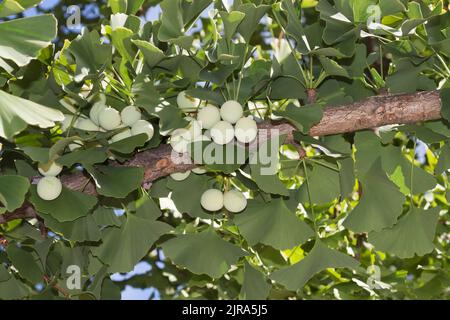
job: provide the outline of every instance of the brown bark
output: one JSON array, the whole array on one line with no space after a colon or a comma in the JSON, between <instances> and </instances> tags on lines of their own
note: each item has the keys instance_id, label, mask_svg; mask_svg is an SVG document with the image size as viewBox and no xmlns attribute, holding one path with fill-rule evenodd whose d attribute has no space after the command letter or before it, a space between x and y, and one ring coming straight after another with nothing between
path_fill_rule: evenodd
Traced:
<instances>
[{"instance_id":1,"label":"brown bark","mask_svg":"<svg viewBox=\"0 0 450 320\"><path fill-rule=\"evenodd\" d=\"M351 132L393 124L405 124L441 119L441 103L438 90L410 94L396 95L384 95L372 97L363 101L347 105L326 108L320 122L312 127L309 133L312 136L323 136ZM162 145L157 148L136 154L134 158L121 165L126 166L143 167L145 172L143 186L149 186L153 181L176 172L183 172L195 168L196 164L177 164L172 161L172 148L168 145ZM84 172L79 172L61 177L63 184L68 188L94 195L96 194L95 184ZM282 121L280 122L264 122L259 125L259 129L276 129L279 135L286 134L288 137L286 141L295 144L292 133L296 130L292 124ZM0 224L19 218L28 218L36 216L31 206L27 204L13 213L8 213L0 216ZM295 145L302 156L305 156L299 145ZM115 162L111 165L120 165Z\"/></svg>"}]
</instances>

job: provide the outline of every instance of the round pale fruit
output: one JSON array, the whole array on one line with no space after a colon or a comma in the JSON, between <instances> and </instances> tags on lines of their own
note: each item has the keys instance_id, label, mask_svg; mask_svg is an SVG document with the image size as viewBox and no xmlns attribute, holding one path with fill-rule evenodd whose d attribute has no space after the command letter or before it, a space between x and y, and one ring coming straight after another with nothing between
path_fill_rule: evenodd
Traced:
<instances>
[{"instance_id":1,"label":"round pale fruit","mask_svg":"<svg viewBox=\"0 0 450 320\"><path fill-rule=\"evenodd\" d=\"M48 176L50 177L45 177L40 180L37 185L37 193L40 198L44 200L49 201L57 199L60 195L62 191L62 184L60 180L58 178Z\"/></svg>"},{"instance_id":2,"label":"round pale fruit","mask_svg":"<svg viewBox=\"0 0 450 320\"><path fill-rule=\"evenodd\" d=\"M179 153L183 153L187 152L189 143L191 142L190 139L191 136L190 131L184 128L180 128L175 130L174 130L171 135L170 143L174 151L178 152Z\"/></svg>"},{"instance_id":3,"label":"round pale fruit","mask_svg":"<svg viewBox=\"0 0 450 320\"><path fill-rule=\"evenodd\" d=\"M144 120L139 120L132 126L131 131L131 133L134 137L134 135L145 134L147 135L147 141L151 140L154 135L154 129L153 125L149 122Z\"/></svg>"},{"instance_id":4,"label":"round pale fruit","mask_svg":"<svg viewBox=\"0 0 450 320\"><path fill-rule=\"evenodd\" d=\"M192 171L193 173L201 175L202 174L204 174L208 171L203 167L199 167L192 169Z\"/></svg>"},{"instance_id":5,"label":"round pale fruit","mask_svg":"<svg viewBox=\"0 0 450 320\"><path fill-rule=\"evenodd\" d=\"M107 108L103 101L99 101L95 103L93 103L95 104L91 107L89 115L90 118L95 124L100 125L99 120L99 116L101 112Z\"/></svg>"},{"instance_id":6,"label":"round pale fruit","mask_svg":"<svg viewBox=\"0 0 450 320\"><path fill-rule=\"evenodd\" d=\"M63 171L63 166L60 165L54 162L52 162L50 166L45 165L46 168L47 166L47 169L44 168L44 165L40 164L38 167L38 171L39 171L41 175L46 176L52 176L54 177L61 173L62 169Z\"/></svg>"},{"instance_id":7,"label":"round pale fruit","mask_svg":"<svg viewBox=\"0 0 450 320\"><path fill-rule=\"evenodd\" d=\"M117 134L113 136L110 140L111 143L117 142L123 140L132 136L132 134L130 129L126 129L126 130Z\"/></svg>"},{"instance_id":8,"label":"round pale fruit","mask_svg":"<svg viewBox=\"0 0 450 320\"><path fill-rule=\"evenodd\" d=\"M225 121L221 121L215 125L211 130L211 137L214 142L220 145L224 145L230 142L234 139L234 129L232 125L229 122Z\"/></svg>"},{"instance_id":9,"label":"round pale fruit","mask_svg":"<svg viewBox=\"0 0 450 320\"><path fill-rule=\"evenodd\" d=\"M226 102L221 106L220 113L222 120L226 121L232 124L235 124L243 115L243 109L242 105L238 102L233 100L231 100Z\"/></svg>"},{"instance_id":10,"label":"round pale fruit","mask_svg":"<svg viewBox=\"0 0 450 320\"><path fill-rule=\"evenodd\" d=\"M235 136L238 141L242 143L247 143L251 142L256 138L258 131L257 125L256 123L253 119L249 118L242 118L236 123L235 128Z\"/></svg>"},{"instance_id":11,"label":"round pale fruit","mask_svg":"<svg viewBox=\"0 0 450 320\"><path fill-rule=\"evenodd\" d=\"M76 128L85 131L98 131L100 130L99 126L95 124L92 120L86 118L80 118L82 119L78 119L75 125Z\"/></svg>"},{"instance_id":12,"label":"round pale fruit","mask_svg":"<svg viewBox=\"0 0 450 320\"><path fill-rule=\"evenodd\" d=\"M169 176L174 180L177 181L182 181L186 179L187 179L191 172L188 170L189 171L178 173L173 173Z\"/></svg>"},{"instance_id":13,"label":"round pale fruit","mask_svg":"<svg viewBox=\"0 0 450 320\"><path fill-rule=\"evenodd\" d=\"M209 104L208 104L198 112L197 119L201 124L203 129L210 129L215 125L221 120L220 111L216 106Z\"/></svg>"},{"instance_id":14,"label":"round pale fruit","mask_svg":"<svg viewBox=\"0 0 450 320\"><path fill-rule=\"evenodd\" d=\"M142 116L141 112L137 107L133 106L127 106L121 111L121 115L122 123L130 127L134 125L137 121L141 120L141 116Z\"/></svg>"},{"instance_id":15,"label":"round pale fruit","mask_svg":"<svg viewBox=\"0 0 450 320\"><path fill-rule=\"evenodd\" d=\"M217 211L223 208L224 202L223 194L220 190L214 189L209 189L202 194L201 199L201 205L205 210L212 211Z\"/></svg>"},{"instance_id":16,"label":"round pale fruit","mask_svg":"<svg viewBox=\"0 0 450 320\"><path fill-rule=\"evenodd\" d=\"M224 201L224 207L229 211L233 213L237 213L242 211L246 208L247 204L247 200L244 195L240 192L236 190L231 190L226 192L225 192L223 197Z\"/></svg>"},{"instance_id":17,"label":"round pale fruit","mask_svg":"<svg viewBox=\"0 0 450 320\"><path fill-rule=\"evenodd\" d=\"M186 95L186 91L183 91L178 94L177 99L177 103L179 108L186 112L193 111L197 108L199 104L199 100L196 98Z\"/></svg>"},{"instance_id":18,"label":"round pale fruit","mask_svg":"<svg viewBox=\"0 0 450 320\"><path fill-rule=\"evenodd\" d=\"M99 122L100 126L106 130L113 130L117 128L121 125L121 118L120 114L116 109L109 107L106 108L100 112L99 117Z\"/></svg>"}]
</instances>

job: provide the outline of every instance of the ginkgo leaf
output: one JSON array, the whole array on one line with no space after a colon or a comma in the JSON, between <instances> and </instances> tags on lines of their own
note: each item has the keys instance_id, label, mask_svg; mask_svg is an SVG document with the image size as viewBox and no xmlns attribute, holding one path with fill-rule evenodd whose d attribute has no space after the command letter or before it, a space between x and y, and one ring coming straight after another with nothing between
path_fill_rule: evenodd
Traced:
<instances>
[{"instance_id":1,"label":"ginkgo leaf","mask_svg":"<svg viewBox=\"0 0 450 320\"><path fill-rule=\"evenodd\" d=\"M131 192L139 188L142 182L144 174L143 168L133 167L119 167L97 166L96 167L88 166L86 168L93 178L95 182L98 193L107 197L124 198ZM116 182L120 180L120 184Z\"/></svg>"},{"instance_id":2,"label":"ginkgo leaf","mask_svg":"<svg viewBox=\"0 0 450 320\"><path fill-rule=\"evenodd\" d=\"M29 200L33 205L36 210L40 213L48 214L59 222L73 221L88 214L91 209L96 205L97 201L96 197L80 192L71 190L63 186L62 192L57 199L49 201L44 200L39 197L35 185L30 188L31 195Z\"/></svg>"},{"instance_id":3,"label":"ginkgo leaf","mask_svg":"<svg viewBox=\"0 0 450 320\"><path fill-rule=\"evenodd\" d=\"M409 212L402 216L392 228L382 230L377 232L373 232L369 234L369 241L375 246L376 250L394 254L401 258L411 258L415 255L422 256L431 252L435 249L433 244L437 223L439 216L439 208L424 210L418 208L412 207Z\"/></svg>"},{"instance_id":4,"label":"ginkgo leaf","mask_svg":"<svg viewBox=\"0 0 450 320\"><path fill-rule=\"evenodd\" d=\"M213 278L219 278L229 270L231 265L235 264L238 259L246 255L246 253L238 247L224 240L215 233L211 228L200 233L180 235L162 244L162 248L165 255L169 258L176 264L185 267L194 274L205 274Z\"/></svg>"},{"instance_id":5,"label":"ginkgo leaf","mask_svg":"<svg viewBox=\"0 0 450 320\"><path fill-rule=\"evenodd\" d=\"M362 186L362 194L358 204L349 214L344 222L344 226L356 232L367 232L376 230L378 231L384 228L392 226L396 222L398 217L401 215L405 198L401 192L387 176L381 165L381 161L379 157L378 159L372 166L365 176L360 178L360 182Z\"/></svg>"},{"instance_id":6,"label":"ginkgo leaf","mask_svg":"<svg viewBox=\"0 0 450 320\"><path fill-rule=\"evenodd\" d=\"M356 268L359 264L355 259L343 253L329 248L320 240L316 240L316 243L310 253L303 259L299 262L286 268L275 271L271 274L270 278L286 287L287 289L295 291L302 288L313 275L328 268L348 268L352 269Z\"/></svg>"},{"instance_id":7,"label":"ginkgo leaf","mask_svg":"<svg viewBox=\"0 0 450 320\"><path fill-rule=\"evenodd\" d=\"M36 5L42 1L43 0L28 0L24 1L18 0L4 0L0 5L0 18L2 18L17 14L26 10L26 8Z\"/></svg>"},{"instance_id":8,"label":"ginkgo leaf","mask_svg":"<svg viewBox=\"0 0 450 320\"><path fill-rule=\"evenodd\" d=\"M10 94L0 90L0 137L7 139L12 139L17 134L24 130L29 125L37 126L41 128L49 128L55 126L55 122L64 120L64 115L58 110L41 105L29 100L24 99Z\"/></svg>"},{"instance_id":9,"label":"ginkgo leaf","mask_svg":"<svg viewBox=\"0 0 450 320\"><path fill-rule=\"evenodd\" d=\"M244 279L239 296L240 296L240 299L247 300L265 300L269 293L270 287L271 287L263 273L262 273L254 268L247 262L245 262L244 273Z\"/></svg>"},{"instance_id":10,"label":"ginkgo leaf","mask_svg":"<svg viewBox=\"0 0 450 320\"><path fill-rule=\"evenodd\" d=\"M245 211L235 216L234 220L240 232L250 245L252 246L258 243L262 243L273 247L280 250L289 249L302 243L315 234L309 226L292 212L288 208L282 198L276 198L267 203L260 201L250 200Z\"/></svg>"},{"instance_id":11,"label":"ginkgo leaf","mask_svg":"<svg viewBox=\"0 0 450 320\"><path fill-rule=\"evenodd\" d=\"M25 177L13 175L5 175L0 177L0 204L4 206L6 210L11 212L17 209L22 205L24 201L30 185L29 180Z\"/></svg>"},{"instance_id":12,"label":"ginkgo leaf","mask_svg":"<svg viewBox=\"0 0 450 320\"><path fill-rule=\"evenodd\" d=\"M16 19L0 23L0 57L4 59L8 59L13 61L19 66L27 65L32 59L37 57L40 51L44 48L50 45L52 40L57 36L57 20L52 14L46 14L19 19ZM0 101L4 99L1 97Z\"/></svg>"},{"instance_id":13,"label":"ginkgo leaf","mask_svg":"<svg viewBox=\"0 0 450 320\"><path fill-rule=\"evenodd\" d=\"M133 214L127 214L125 220L120 228L112 227L105 229L102 233L102 244L98 247L93 248L92 253L105 263L109 265L109 272L130 272L134 267L149 251L156 240L164 234L168 233L172 228L167 224L157 221L142 218Z\"/></svg>"}]
</instances>

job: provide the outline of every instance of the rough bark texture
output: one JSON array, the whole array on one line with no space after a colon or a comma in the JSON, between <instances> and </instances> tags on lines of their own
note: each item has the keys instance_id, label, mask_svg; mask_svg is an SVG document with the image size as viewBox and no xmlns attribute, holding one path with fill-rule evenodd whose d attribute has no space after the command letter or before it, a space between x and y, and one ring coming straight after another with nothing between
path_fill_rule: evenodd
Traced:
<instances>
[{"instance_id":1,"label":"rough bark texture","mask_svg":"<svg viewBox=\"0 0 450 320\"><path fill-rule=\"evenodd\" d=\"M441 103L438 90L399 95L384 95L372 97L366 100L348 105L325 108L323 117L319 123L313 126L309 132L311 136L321 136L358 131L365 129L376 128L384 125L413 123L441 119ZM137 154L133 159L123 164L113 163L111 165L143 167L145 171L143 186L150 187L152 182L160 178L175 172L183 172L195 168L196 164L177 164L172 161L172 148L168 145L162 145L157 148ZM95 184L90 177L81 171L61 178L64 185L73 190L82 191L92 195L96 194ZM293 139L293 133L296 129L291 123L281 122L264 122L259 125L259 129L267 129L269 133L266 139L272 134L270 130L275 128L280 135L287 134L287 142L296 145L300 155L304 156L303 150ZM31 218L36 216L30 204L25 204L23 207L12 213L0 215L0 224L19 218Z\"/></svg>"}]
</instances>

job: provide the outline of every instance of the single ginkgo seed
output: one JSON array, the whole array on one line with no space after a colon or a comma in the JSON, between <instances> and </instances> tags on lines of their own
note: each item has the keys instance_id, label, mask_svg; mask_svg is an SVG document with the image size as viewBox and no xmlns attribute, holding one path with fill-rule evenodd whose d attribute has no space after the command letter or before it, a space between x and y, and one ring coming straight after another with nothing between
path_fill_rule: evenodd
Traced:
<instances>
[{"instance_id":1,"label":"single ginkgo seed","mask_svg":"<svg viewBox=\"0 0 450 320\"><path fill-rule=\"evenodd\" d=\"M137 121L141 120L142 114L140 110L137 107L133 106L127 106L121 111L121 115L122 123L126 125L127 126L133 126Z\"/></svg>"},{"instance_id":2,"label":"single ginkgo seed","mask_svg":"<svg viewBox=\"0 0 450 320\"><path fill-rule=\"evenodd\" d=\"M210 211L217 211L223 208L224 201L223 194L220 190L214 189L209 189L202 194L201 199L201 205L205 210Z\"/></svg>"},{"instance_id":3,"label":"single ginkgo seed","mask_svg":"<svg viewBox=\"0 0 450 320\"><path fill-rule=\"evenodd\" d=\"M198 112L197 119L201 124L203 129L210 129L215 125L221 120L220 111L216 106L209 104L208 104Z\"/></svg>"},{"instance_id":4,"label":"single ginkgo seed","mask_svg":"<svg viewBox=\"0 0 450 320\"><path fill-rule=\"evenodd\" d=\"M220 110L220 113L222 120L226 121L232 124L235 124L238 120L242 118L243 114L243 109L242 105L238 102L233 100L229 100L223 104Z\"/></svg>"},{"instance_id":5,"label":"single ginkgo seed","mask_svg":"<svg viewBox=\"0 0 450 320\"><path fill-rule=\"evenodd\" d=\"M131 133L134 137L134 135L145 134L147 135L147 141L151 140L153 138L154 134L154 129L153 125L149 122L144 120L138 120L131 128Z\"/></svg>"},{"instance_id":6,"label":"single ginkgo seed","mask_svg":"<svg viewBox=\"0 0 450 320\"><path fill-rule=\"evenodd\" d=\"M257 136L258 133L257 122L250 118L242 118L236 123L235 128L235 136L238 141L242 143L249 143L253 141Z\"/></svg>"},{"instance_id":7,"label":"single ginkgo seed","mask_svg":"<svg viewBox=\"0 0 450 320\"><path fill-rule=\"evenodd\" d=\"M199 100L196 98L187 95L185 91L183 91L178 94L177 99L177 103L179 108L184 111L188 112L189 111L194 111L197 107L199 104Z\"/></svg>"},{"instance_id":8,"label":"single ginkgo seed","mask_svg":"<svg viewBox=\"0 0 450 320\"><path fill-rule=\"evenodd\" d=\"M220 145L224 145L230 142L234 139L234 135L235 135L233 126L228 122L226 121L221 121L215 125L211 130L210 134L212 139L215 143Z\"/></svg>"},{"instance_id":9,"label":"single ginkgo seed","mask_svg":"<svg viewBox=\"0 0 450 320\"><path fill-rule=\"evenodd\" d=\"M236 190L232 190L225 192L223 197L224 201L224 206L229 212L236 213L243 211L246 208L247 204L247 200L244 195L240 192Z\"/></svg>"},{"instance_id":10,"label":"single ginkgo seed","mask_svg":"<svg viewBox=\"0 0 450 320\"><path fill-rule=\"evenodd\" d=\"M51 201L57 199L60 195L62 191L62 184L60 180L58 178L49 176L43 178L38 182L37 187L37 193L40 198L47 201Z\"/></svg>"},{"instance_id":11,"label":"single ginkgo seed","mask_svg":"<svg viewBox=\"0 0 450 320\"><path fill-rule=\"evenodd\" d=\"M117 134L113 136L110 140L111 143L117 142L128 138L132 136L131 129L126 129L126 130Z\"/></svg>"},{"instance_id":12,"label":"single ginkgo seed","mask_svg":"<svg viewBox=\"0 0 450 320\"><path fill-rule=\"evenodd\" d=\"M189 171L184 172L174 173L173 172L170 176L173 180L178 181L182 181L188 178L191 172L191 171L187 170Z\"/></svg>"},{"instance_id":13,"label":"single ginkgo seed","mask_svg":"<svg viewBox=\"0 0 450 320\"><path fill-rule=\"evenodd\" d=\"M101 111L99 115L99 122L100 126L106 130L113 130L121 126L121 118L120 114L116 109L109 107Z\"/></svg>"},{"instance_id":14,"label":"single ginkgo seed","mask_svg":"<svg viewBox=\"0 0 450 320\"><path fill-rule=\"evenodd\" d=\"M90 118L95 124L100 125L99 120L99 116L101 112L107 108L103 101L99 101L95 103L93 103L95 104L91 107L89 115Z\"/></svg>"}]
</instances>

